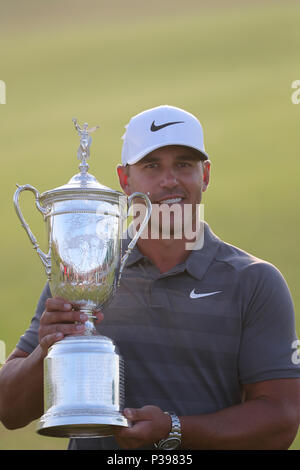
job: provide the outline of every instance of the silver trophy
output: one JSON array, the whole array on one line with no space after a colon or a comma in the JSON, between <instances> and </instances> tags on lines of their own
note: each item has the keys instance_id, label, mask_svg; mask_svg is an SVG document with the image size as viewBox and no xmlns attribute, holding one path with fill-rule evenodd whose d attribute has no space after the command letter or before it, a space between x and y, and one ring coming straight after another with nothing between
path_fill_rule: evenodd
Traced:
<instances>
[{"instance_id":1,"label":"silver trophy","mask_svg":"<svg viewBox=\"0 0 300 470\"><path fill-rule=\"evenodd\" d=\"M45 412L39 422L37 432L44 435L60 437L101 437L113 434L113 426L126 426L131 425L122 414L124 403L124 380L123 361L113 341L109 338L98 334L93 322L95 308L103 308L115 295L125 263L128 257L148 222L151 214L151 204L149 199L144 193L134 193L128 198L122 193L101 185L88 171L89 166L87 162L91 143L91 134L96 128L88 129L86 122L82 128L73 120L80 139L80 145L77 155L80 161L79 172L66 185L47 191L41 194L31 185L18 186L14 196L15 209L28 236L44 265L51 291L53 297L61 297L77 304L88 316L85 326L84 334L66 337L49 348L48 354L44 361L44 398ZM37 209L41 212L46 223L49 247L47 255L42 251L21 212L19 202L20 193L27 190L33 192ZM127 207L135 197L142 198L145 202L147 210L144 220L129 244L126 252L122 257L122 243L124 223L127 218Z\"/></svg>"}]
</instances>

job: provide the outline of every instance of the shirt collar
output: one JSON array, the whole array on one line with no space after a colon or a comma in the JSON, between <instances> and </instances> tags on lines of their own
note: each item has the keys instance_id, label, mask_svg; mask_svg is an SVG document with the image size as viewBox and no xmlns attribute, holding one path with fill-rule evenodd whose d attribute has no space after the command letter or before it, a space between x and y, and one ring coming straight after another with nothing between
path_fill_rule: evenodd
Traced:
<instances>
[{"instance_id":1,"label":"shirt collar","mask_svg":"<svg viewBox=\"0 0 300 470\"><path fill-rule=\"evenodd\" d=\"M214 258L220 245L221 241L211 230L207 223L204 223L204 240L203 247L199 249L191 251L191 253L185 262L187 271L194 277L199 280L201 280L205 274L207 270Z\"/></svg>"},{"instance_id":2,"label":"shirt collar","mask_svg":"<svg viewBox=\"0 0 300 470\"><path fill-rule=\"evenodd\" d=\"M167 273L165 273L160 277L166 277L166 276L187 270L190 275L198 280L202 279L213 259L220 245L220 240L212 231L206 222L204 222L204 238L203 245L200 243L201 248L192 250L187 259L181 264L176 266ZM126 266L131 266L139 262L144 256L139 250L136 245L126 262ZM123 247L124 252L125 252L131 239L128 238L124 240Z\"/></svg>"}]
</instances>

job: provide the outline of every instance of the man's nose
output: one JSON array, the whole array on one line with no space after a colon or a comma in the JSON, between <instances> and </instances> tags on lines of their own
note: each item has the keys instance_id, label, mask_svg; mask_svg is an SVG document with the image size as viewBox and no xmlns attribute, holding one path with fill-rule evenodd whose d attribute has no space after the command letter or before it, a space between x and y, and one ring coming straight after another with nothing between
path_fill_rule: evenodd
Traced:
<instances>
[{"instance_id":1,"label":"man's nose","mask_svg":"<svg viewBox=\"0 0 300 470\"><path fill-rule=\"evenodd\" d=\"M166 188L170 189L176 187L178 184L176 174L177 173L172 170L166 170L163 174L161 180L160 186Z\"/></svg>"}]
</instances>

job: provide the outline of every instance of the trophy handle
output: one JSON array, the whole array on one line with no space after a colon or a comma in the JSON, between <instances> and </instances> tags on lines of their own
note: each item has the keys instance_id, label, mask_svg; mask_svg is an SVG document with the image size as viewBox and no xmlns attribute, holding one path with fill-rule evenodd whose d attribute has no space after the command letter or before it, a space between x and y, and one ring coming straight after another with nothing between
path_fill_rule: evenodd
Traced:
<instances>
[{"instance_id":1,"label":"trophy handle","mask_svg":"<svg viewBox=\"0 0 300 470\"><path fill-rule=\"evenodd\" d=\"M19 203L19 198L22 191L28 190L32 192L35 196L35 204L37 208L44 216L47 215L48 211L40 205L39 198L40 200L40 194L37 189L30 185L29 184L21 186L17 185L18 189L16 191L14 195L14 204L17 215L19 218L23 227L25 230L33 246L40 258L45 268L48 279L50 278L51 268L51 260L49 254L47 255L40 249L37 240L31 231L22 214Z\"/></svg>"},{"instance_id":2,"label":"trophy handle","mask_svg":"<svg viewBox=\"0 0 300 470\"><path fill-rule=\"evenodd\" d=\"M128 211L127 216L128 217L129 212L132 201L135 197L139 197L143 199L146 202L147 210L146 216L141 224L140 229L138 230L133 238L129 244L127 249L121 260L121 262L118 280L118 284L119 284L122 273L127 260L132 251L136 244L141 234L147 225L151 215L152 209L152 205L150 201L150 200L146 194L139 192L135 192L129 196L128 201L129 207Z\"/></svg>"}]
</instances>

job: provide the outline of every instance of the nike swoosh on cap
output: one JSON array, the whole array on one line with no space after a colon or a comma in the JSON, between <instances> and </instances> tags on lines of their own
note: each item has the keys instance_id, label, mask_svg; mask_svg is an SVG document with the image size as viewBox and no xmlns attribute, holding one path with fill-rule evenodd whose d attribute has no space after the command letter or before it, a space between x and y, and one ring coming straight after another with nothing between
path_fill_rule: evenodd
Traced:
<instances>
[{"instance_id":1,"label":"nike swoosh on cap","mask_svg":"<svg viewBox=\"0 0 300 470\"><path fill-rule=\"evenodd\" d=\"M214 295L218 293L220 293L223 291L218 291L207 293L203 293L197 294L195 293L195 289L193 289L190 293L190 297L191 299L195 299L204 297Z\"/></svg>"},{"instance_id":2,"label":"nike swoosh on cap","mask_svg":"<svg viewBox=\"0 0 300 470\"><path fill-rule=\"evenodd\" d=\"M155 121L153 121L151 125L150 130L153 132L155 132L168 126L175 125L175 124L184 123L184 121L169 122L159 125L155 125Z\"/></svg>"}]
</instances>

